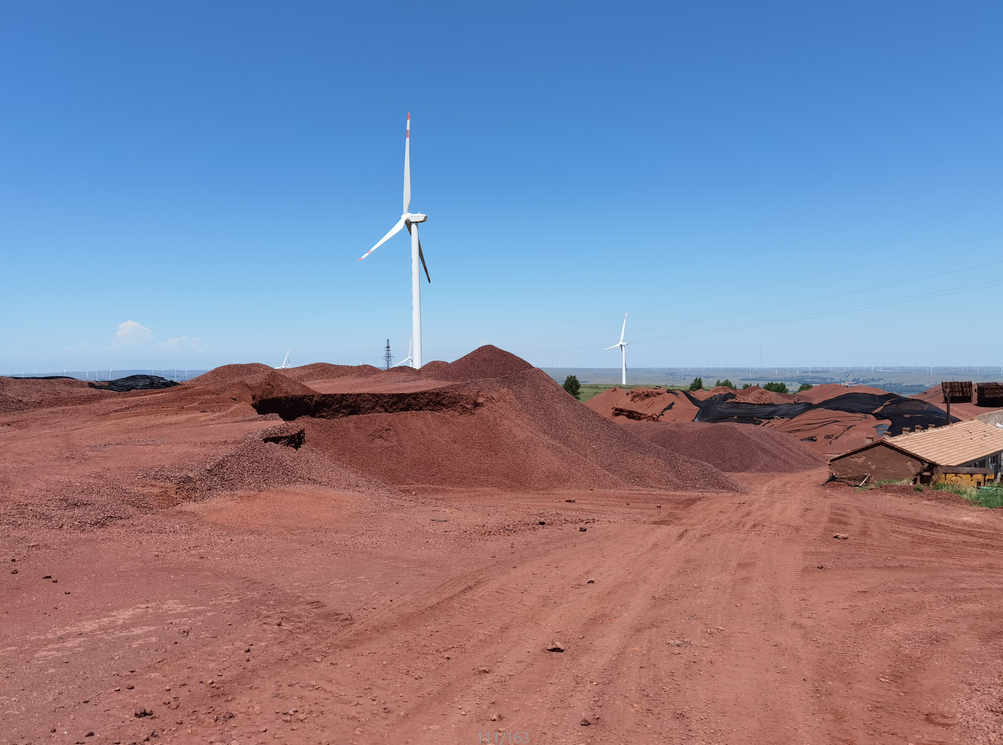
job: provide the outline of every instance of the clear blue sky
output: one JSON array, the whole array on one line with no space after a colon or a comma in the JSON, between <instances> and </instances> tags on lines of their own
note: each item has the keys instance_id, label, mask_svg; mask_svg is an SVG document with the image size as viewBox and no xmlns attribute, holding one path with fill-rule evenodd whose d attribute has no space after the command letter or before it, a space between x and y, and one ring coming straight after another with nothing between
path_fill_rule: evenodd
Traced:
<instances>
[{"instance_id":1,"label":"clear blue sky","mask_svg":"<svg viewBox=\"0 0 1003 745\"><path fill-rule=\"evenodd\" d=\"M290 346L292 362L379 363L388 336L397 358L405 356L410 329L410 257L405 234L356 262L400 217L405 116L412 112L412 209L430 214L421 236L433 283L423 287L424 359L451 359L493 342L541 366L617 366L620 325L627 310L628 366L731 365L765 364L1003 364L999 309L1003 283L1003 4L996 2L717 2L597 3L61 2L0 0L0 372L175 366L195 368L252 360L278 365Z\"/></svg>"}]
</instances>

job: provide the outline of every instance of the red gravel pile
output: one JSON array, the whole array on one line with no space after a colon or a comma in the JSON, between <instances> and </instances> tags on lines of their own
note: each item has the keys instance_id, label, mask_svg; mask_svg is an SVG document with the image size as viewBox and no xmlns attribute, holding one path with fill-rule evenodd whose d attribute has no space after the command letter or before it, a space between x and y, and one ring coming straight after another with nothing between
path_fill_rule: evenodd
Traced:
<instances>
[{"instance_id":1,"label":"red gravel pile","mask_svg":"<svg viewBox=\"0 0 1003 745\"><path fill-rule=\"evenodd\" d=\"M782 404L794 402L801 399L791 394L783 394L765 390L757 386L754 386L747 389L732 391L740 401L744 403L761 404Z\"/></svg>"},{"instance_id":2,"label":"red gravel pile","mask_svg":"<svg viewBox=\"0 0 1003 745\"><path fill-rule=\"evenodd\" d=\"M825 465L826 461L790 435L773 430L746 424L717 423L713 424L692 422L682 423L644 422L619 419L618 423L633 434L677 454L702 460L725 472L778 473L790 473L813 469Z\"/></svg>"},{"instance_id":3,"label":"red gravel pile","mask_svg":"<svg viewBox=\"0 0 1003 745\"><path fill-rule=\"evenodd\" d=\"M306 383L312 380L325 380L346 377L371 377L384 374L382 370L370 365L351 366L343 365L336 365L325 363L312 363L312 364L276 371L292 379Z\"/></svg>"},{"instance_id":4,"label":"red gravel pile","mask_svg":"<svg viewBox=\"0 0 1003 745\"><path fill-rule=\"evenodd\" d=\"M9 378L0 376L0 415L58 406L71 405L99 399L103 394L89 387L86 382L70 378L38 379Z\"/></svg>"},{"instance_id":5,"label":"red gravel pile","mask_svg":"<svg viewBox=\"0 0 1003 745\"><path fill-rule=\"evenodd\" d=\"M690 422L694 419L699 410L681 390L639 387L629 390L618 388L611 388L591 398L585 405L592 410L617 422L621 418L648 421Z\"/></svg>"},{"instance_id":6,"label":"red gravel pile","mask_svg":"<svg viewBox=\"0 0 1003 745\"><path fill-rule=\"evenodd\" d=\"M162 406L194 406L221 405L228 406L234 403L251 403L256 399L279 396L309 395L315 393L309 387L268 366L257 364L229 365L217 368L182 385L165 390L156 400Z\"/></svg>"},{"instance_id":7,"label":"red gravel pile","mask_svg":"<svg viewBox=\"0 0 1003 745\"><path fill-rule=\"evenodd\" d=\"M425 371L310 366L304 377L324 376L330 391L321 394L288 374L263 365L228 365L172 389L118 393L91 389L79 381L2 381L2 393L19 407L68 395L66 407L22 410L0 421L5 439L0 454L0 522L26 520L91 527L221 493L256 492L299 483L370 494L388 494L397 488L434 490L464 488L509 489L525 493L565 490L642 488L681 491L743 491L731 478L705 463L672 453L634 436L578 403L547 375L508 353L488 346L450 365L436 365L431 372L448 380L426 377ZM252 408L264 400L298 403L306 414L282 424L279 411L265 415ZM32 465L33 442L62 442L46 456L47 469ZM34 440L26 440L17 433L31 431Z\"/></svg>"},{"instance_id":8,"label":"red gravel pile","mask_svg":"<svg viewBox=\"0 0 1003 745\"><path fill-rule=\"evenodd\" d=\"M264 433L255 433L227 454L203 464L197 463L176 464L137 473L138 480L164 485L167 490L161 490L160 500L172 503L202 500L220 493L259 491L283 486L307 484L325 486L351 492L392 494L391 490L380 483L315 451L262 441L268 431Z\"/></svg>"},{"instance_id":9,"label":"red gravel pile","mask_svg":"<svg viewBox=\"0 0 1003 745\"><path fill-rule=\"evenodd\" d=\"M420 372L423 377L439 380L454 381L470 381L479 379L496 378L531 369L531 365L517 356L491 345L485 345L451 363L433 361L423 367Z\"/></svg>"},{"instance_id":10,"label":"red gravel pile","mask_svg":"<svg viewBox=\"0 0 1003 745\"><path fill-rule=\"evenodd\" d=\"M849 387L839 384L822 384L797 394L798 398L803 401L811 403L818 403L850 393L869 393L879 395L884 395L889 392L879 388L861 385Z\"/></svg>"},{"instance_id":11,"label":"red gravel pile","mask_svg":"<svg viewBox=\"0 0 1003 745\"><path fill-rule=\"evenodd\" d=\"M478 487L536 491L575 488L614 488L630 486L688 491L741 491L740 487L712 466L661 449L636 437L575 401L545 373L496 348L484 348L451 366L439 365L432 369L435 377L481 375L445 389L459 401L478 401L475 407L462 405L453 410L411 410L328 419L299 419L306 427L306 448L319 448L337 460L396 488Z\"/></svg>"}]
</instances>

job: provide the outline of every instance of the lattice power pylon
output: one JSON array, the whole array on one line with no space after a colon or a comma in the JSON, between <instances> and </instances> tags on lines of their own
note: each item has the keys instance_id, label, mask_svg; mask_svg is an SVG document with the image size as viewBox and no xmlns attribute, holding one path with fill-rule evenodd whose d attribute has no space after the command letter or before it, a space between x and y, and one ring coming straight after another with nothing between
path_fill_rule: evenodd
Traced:
<instances>
[{"instance_id":1,"label":"lattice power pylon","mask_svg":"<svg viewBox=\"0 0 1003 745\"><path fill-rule=\"evenodd\" d=\"M392 356L389 341L387 338L387 343L385 348L384 361L384 369L387 370L391 369L393 359Z\"/></svg>"}]
</instances>

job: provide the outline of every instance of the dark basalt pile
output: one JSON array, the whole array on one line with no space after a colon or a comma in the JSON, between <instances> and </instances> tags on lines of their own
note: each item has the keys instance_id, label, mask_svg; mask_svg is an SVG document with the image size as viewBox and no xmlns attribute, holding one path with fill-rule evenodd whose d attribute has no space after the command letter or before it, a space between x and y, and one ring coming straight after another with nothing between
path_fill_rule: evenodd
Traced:
<instances>
[{"instance_id":1,"label":"dark basalt pile","mask_svg":"<svg viewBox=\"0 0 1003 745\"><path fill-rule=\"evenodd\" d=\"M146 375L133 375L109 381L107 384L89 383L89 387L100 390L109 390L117 392L125 392L135 390L156 390L170 388L181 384L158 376Z\"/></svg>"}]
</instances>

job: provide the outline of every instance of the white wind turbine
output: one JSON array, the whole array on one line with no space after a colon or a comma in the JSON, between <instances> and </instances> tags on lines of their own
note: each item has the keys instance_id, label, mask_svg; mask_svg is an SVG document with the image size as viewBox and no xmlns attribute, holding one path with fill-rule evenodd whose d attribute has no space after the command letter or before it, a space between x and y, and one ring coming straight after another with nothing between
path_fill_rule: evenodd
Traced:
<instances>
[{"instance_id":1,"label":"white wind turbine","mask_svg":"<svg viewBox=\"0 0 1003 745\"><path fill-rule=\"evenodd\" d=\"M275 369L290 369L291 365L288 364L288 359L291 351L291 347L287 352L287 353L282 364Z\"/></svg>"},{"instance_id":2,"label":"white wind turbine","mask_svg":"<svg viewBox=\"0 0 1003 745\"><path fill-rule=\"evenodd\" d=\"M408 356L404 359L392 366L400 366L409 363L411 363L412 368L414 366L413 362L412 349L412 339L409 339L409 347Z\"/></svg>"},{"instance_id":3,"label":"white wind turbine","mask_svg":"<svg viewBox=\"0 0 1003 745\"><path fill-rule=\"evenodd\" d=\"M358 260L361 261L406 226L411 237L412 277L412 338L414 350L411 367L420 368L422 363L420 296L420 281L419 260L424 270L428 281L430 281L418 234L418 224L427 221L427 214L409 213L410 194L409 142L410 115L408 112L405 148L403 203L403 213L397 224L371 249Z\"/></svg>"},{"instance_id":4,"label":"white wind turbine","mask_svg":"<svg viewBox=\"0 0 1003 745\"><path fill-rule=\"evenodd\" d=\"M625 327L627 316L627 312L625 314L623 326L619 343L606 348L606 350L612 349L618 347L620 348L622 355L622 385L626 385L626 372L625 349L628 343L624 342Z\"/></svg>"}]
</instances>

